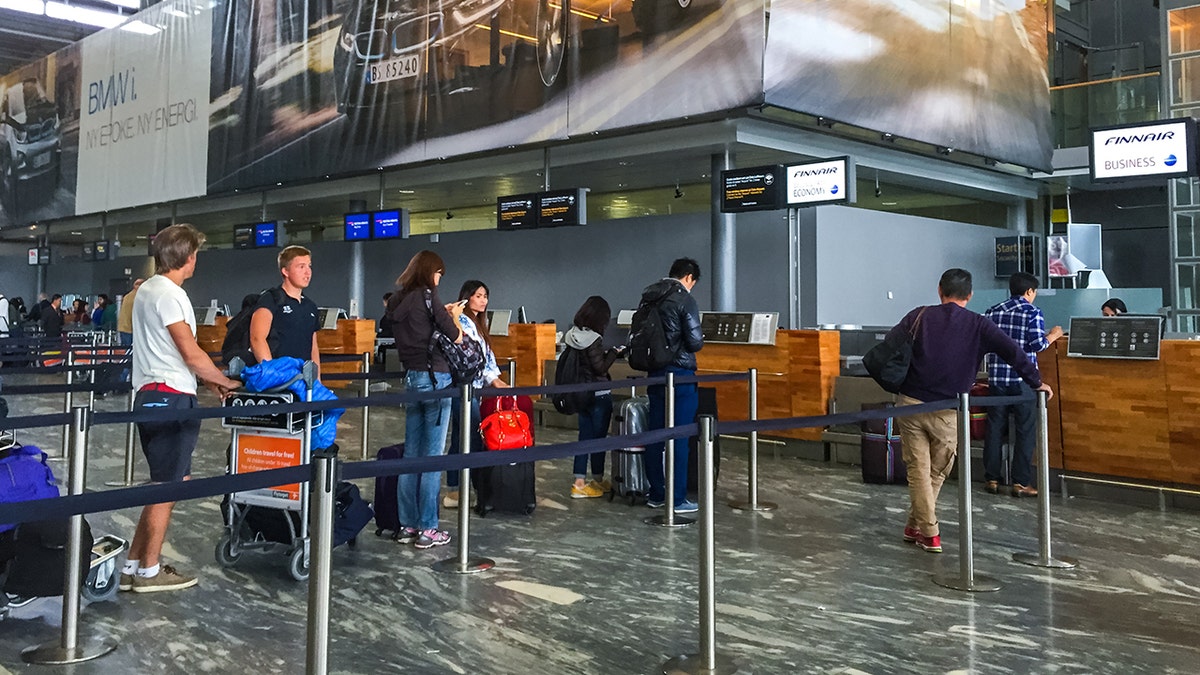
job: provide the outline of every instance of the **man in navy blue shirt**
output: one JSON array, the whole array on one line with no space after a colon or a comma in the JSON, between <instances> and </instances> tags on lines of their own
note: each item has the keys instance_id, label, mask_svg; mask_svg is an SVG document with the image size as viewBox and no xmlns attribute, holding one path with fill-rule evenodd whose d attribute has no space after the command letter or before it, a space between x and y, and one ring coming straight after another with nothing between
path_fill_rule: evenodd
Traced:
<instances>
[{"instance_id":1,"label":"man in navy blue shirt","mask_svg":"<svg viewBox=\"0 0 1200 675\"><path fill-rule=\"evenodd\" d=\"M897 401L898 406L953 399L970 389L985 354L994 352L1011 365L1030 387L1050 393L1050 388L1042 383L1038 372L1019 345L983 316L965 308L973 293L971 273L955 268L943 273L937 288L941 304L913 309L890 332L889 337L902 331L914 335L912 360ZM955 460L958 439L955 410L942 410L897 417L901 437L903 457L906 466L911 504L903 535L904 540L915 544L926 551L937 553L942 551L936 508L938 493Z\"/></svg>"},{"instance_id":2,"label":"man in navy blue shirt","mask_svg":"<svg viewBox=\"0 0 1200 675\"><path fill-rule=\"evenodd\" d=\"M280 286L259 296L258 304L251 318L250 333L250 346L256 360L262 362L281 357L292 357L304 360L311 360L319 367L319 354L316 333L319 328L317 304L302 293L310 284L312 276L312 260L310 250L300 246L288 246L279 253L278 260L282 281Z\"/></svg>"},{"instance_id":3,"label":"man in navy blue shirt","mask_svg":"<svg viewBox=\"0 0 1200 675\"><path fill-rule=\"evenodd\" d=\"M984 446L985 488L989 493L998 494L1003 469L1002 440L1010 411L1015 420L1015 439L1009 439L1014 452L1011 465L1012 493L1013 497L1032 497L1038 494L1032 485L1032 456L1035 440L1035 402L1031 390L1014 369L993 353L986 356L990 395L995 396L1028 396L1028 401L1008 406L988 407L988 428ZM1039 283L1035 276L1021 272L1011 276L1009 282L1011 298L988 309L984 314L1020 346L1036 370L1037 366L1036 355L1064 334L1061 326L1055 326L1047 333L1042 311L1032 304L1037 295Z\"/></svg>"}]
</instances>

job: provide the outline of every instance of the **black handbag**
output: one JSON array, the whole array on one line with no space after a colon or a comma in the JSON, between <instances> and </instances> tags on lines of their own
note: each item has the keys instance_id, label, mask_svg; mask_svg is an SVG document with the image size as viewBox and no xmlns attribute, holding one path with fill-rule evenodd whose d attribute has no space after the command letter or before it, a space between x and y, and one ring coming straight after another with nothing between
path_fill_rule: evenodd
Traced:
<instances>
[{"instance_id":1,"label":"black handbag","mask_svg":"<svg viewBox=\"0 0 1200 675\"><path fill-rule=\"evenodd\" d=\"M907 377L913 354L913 348L920 320L926 308L921 308L910 330L900 333L891 333L880 343L871 348L863 357L863 364L870 376L888 393L898 393Z\"/></svg>"}]
</instances>

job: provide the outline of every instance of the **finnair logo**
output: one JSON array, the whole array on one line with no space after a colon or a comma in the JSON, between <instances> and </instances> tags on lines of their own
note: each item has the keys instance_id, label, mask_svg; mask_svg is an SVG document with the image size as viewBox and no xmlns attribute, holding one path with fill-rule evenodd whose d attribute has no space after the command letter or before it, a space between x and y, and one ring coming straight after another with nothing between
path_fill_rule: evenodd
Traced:
<instances>
[{"instance_id":1,"label":"finnair logo","mask_svg":"<svg viewBox=\"0 0 1200 675\"><path fill-rule=\"evenodd\" d=\"M1164 164L1167 166L1174 166L1177 162L1177 157L1172 154L1167 156L1164 160Z\"/></svg>"},{"instance_id":2,"label":"finnair logo","mask_svg":"<svg viewBox=\"0 0 1200 675\"><path fill-rule=\"evenodd\" d=\"M1116 145L1154 141L1174 140L1175 131L1165 131L1163 132L1154 132L1142 134L1136 134L1125 136L1113 136L1106 139L1104 145Z\"/></svg>"},{"instance_id":3,"label":"finnair logo","mask_svg":"<svg viewBox=\"0 0 1200 675\"><path fill-rule=\"evenodd\" d=\"M831 175L838 173L838 167L827 167L820 169L812 170L798 169L793 174L793 178L800 177Z\"/></svg>"}]
</instances>

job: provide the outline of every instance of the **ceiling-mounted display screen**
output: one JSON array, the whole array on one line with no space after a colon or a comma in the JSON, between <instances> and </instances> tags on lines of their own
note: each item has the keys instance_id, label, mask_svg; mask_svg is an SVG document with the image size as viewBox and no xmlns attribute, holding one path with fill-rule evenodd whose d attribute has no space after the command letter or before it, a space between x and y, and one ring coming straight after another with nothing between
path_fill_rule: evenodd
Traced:
<instances>
[{"instance_id":1,"label":"ceiling-mounted display screen","mask_svg":"<svg viewBox=\"0 0 1200 675\"><path fill-rule=\"evenodd\" d=\"M259 223L254 226L255 238L255 248L268 248L277 246L277 223L273 221Z\"/></svg>"},{"instance_id":2,"label":"ceiling-mounted display screen","mask_svg":"<svg viewBox=\"0 0 1200 675\"><path fill-rule=\"evenodd\" d=\"M538 210L536 222L538 227L554 227L586 224L586 190L579 188L544 192L537 195Z\"/></svg>"},{"instance_id":3,"label":"ceiling-mounted display screen","mask_svg":"<svg viewBox=\"0 0 1200 675\"><path fill-rule=\"evenodd\" d=\"M796 207L812 206L824 204L854 203L856 199L856 175L854 162L847 157L823 160L788 166L785 171L786 187L785 198L787 206Z\"/></svg>"},{"instance_id":4,"label":"ceiling-mounted display screen","mask_svg":"<svg viewBox=\"0 0 1200 675\"><path fill-rule=\"evenodd\" d=\"M409 212L405 209L378 211L372 214L372 223L371 238L376 239L387 239L407 237L409 230Z\"/></svg>"},{"instance_id":5,"label":"ceiling-mounted display screen","mask_svg":"<svg viewBox=\"0 0 1200 675\"><path fill-rule=\"evenodd\" d=\"M497 230L512 230L533 228L537 226L537 210L536 206L537 194L523 194L499 197L497 201Z\"/></svg>"},{"instance_id":6,"label":"ceiling-mounted display screen","mask_svg":"<svg viewBox=\"0 0 1200 675\"><path fill-rule=\"evenodd\" d=\"M372 217L370 212L366 213L356 213L346 214L344 218L344 240L351 241L366 240L370 238Z\"/></svg>"},{"instance_id":7,"label":"ceiling-mounted display screen","mask_svg":"<svg viewBox=\"0 0 1200 675\"><path fill-rule=\"evenodd\" d=\"M81 248L81 256L83 260L88 261L94 260L94 243L84 243Z\"/></svg>"},{"instance_id":8,"label":"ceiling-mounted display screen","mask_svg":"<svg viewBox=\"0 0 1200 675\"><path fill-rule=\"evenodd\" d=\"M94 260L99 261L108 260L109 254L109 241L98 241L93 243Z\"/></svg>"},{"instance_id":9,"label":"ceiling-mounted display screen","mask_svg":"<svg viewBox=\"0 0 1200 675\"><path fill-rule=\"evenodd\" d=\"M1091 140L1091 176L1094 181L1120 181L1142 178L1175 178L1197 174L1195 122L1189 118L1167 120L1158 122L1093 129Z\"/></svg>"},{"instance_id":10,"label":"ceiling-mounted display screen","mask_svg":"<svg viewBox=\"0 0 1200 675\"><path fill-rule=\"evenodd\" d=\"M234 228L233 245L234 249L245 250L254 248L254 225L241 225Z\"/></svg>"},{"instance_id":11,"label":"ceiling-mounted display screen","mask_svg":"<svg viewBox=\"0 0 1200 675\"><path fill-rule=\"evenodd\" d=\"M35 247L36 248L29 248L27 253L28 257L28 265L35 266L39 264L39 249Z\"/></svg>"},{"instance_id":12,"label":"ceiling-mounted display screen","mask_svg":"<svg viewBox=\"0 0 1200 675\"><path fill-rule=\"evenodd\" d=\"M782 197L784 185L783 170L779 164L721 171L721 212L730 213L780 209L783 205Z\"/></svg>"}]
</instances>

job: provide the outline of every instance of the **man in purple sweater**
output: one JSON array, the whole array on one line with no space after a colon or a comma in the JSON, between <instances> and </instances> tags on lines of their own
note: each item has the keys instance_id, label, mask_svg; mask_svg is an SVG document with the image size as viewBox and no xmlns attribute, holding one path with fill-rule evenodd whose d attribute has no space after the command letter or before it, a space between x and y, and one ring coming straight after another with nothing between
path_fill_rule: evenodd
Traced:
<instances>
[{"instance_id":1,"label":"man in purple sweater","mask_svg":"<svg viewBox=\"0 0 1200 675\"><path fill-rule=\"evenodd\" d=\"M917 308L910 311L890 333L907 332L915 334L912 362L896 404L902 406L955 398L970 390L985 354L994 353L1010 365L1032 389L1051 393L1050 387L1042 383L1039 373L1018 344L987 318L965 308L972 295L972 276L966 270L955 268L944 272L938 284L939 305ZM938 493L954 461L957 450L957 423L954 409L897 417L907 472L911 505L903 535L904 541L913 542L925 551L938 553L942 551L936 508Z\"/></svg>"}]
</instances>

